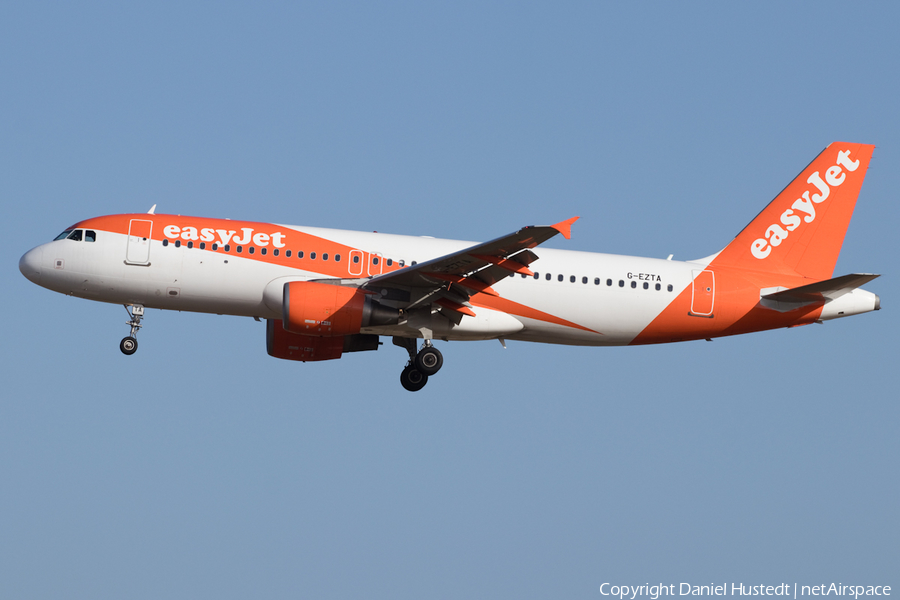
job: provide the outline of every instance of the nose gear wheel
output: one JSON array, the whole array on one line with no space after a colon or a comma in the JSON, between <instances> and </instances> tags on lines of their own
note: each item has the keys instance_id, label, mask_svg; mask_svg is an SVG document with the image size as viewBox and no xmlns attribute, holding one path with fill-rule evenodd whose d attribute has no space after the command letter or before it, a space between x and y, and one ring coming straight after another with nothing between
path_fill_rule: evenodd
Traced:
<instances>
[{"instance_id":1,"label":"nose gear wheel","mask_svg":"<svg viewBox=\"0 0 900 600\"><path fill-rule=\"evenodd\" d=\"M130 355L134 354L137 350L138 344L136 338L129 336L122 339L120 343L120 349L122 353L126 355Z\"/></svg>"}]
</instances>

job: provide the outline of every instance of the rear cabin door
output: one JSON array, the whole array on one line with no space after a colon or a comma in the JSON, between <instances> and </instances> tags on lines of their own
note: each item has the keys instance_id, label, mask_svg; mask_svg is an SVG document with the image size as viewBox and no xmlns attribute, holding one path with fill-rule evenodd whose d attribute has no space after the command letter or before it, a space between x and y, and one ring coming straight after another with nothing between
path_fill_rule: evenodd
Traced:
<instances>
[{"instance_id":1,"label":"rear cabin door","mask_svg":"<svg viewBox=\"0 0 900 600\"><path fill-rule=\"evenodd\" d=\"M137 219L131 219L129 227L129 231L127 239L126 263L136 265L149 265L149 260L150 242L151 238L153 222L149 220Z\"/></svg>"},{"instance_id":2,"label":"rear cabin door","mask_svg":"<svg viewBox=\"0 0 900 600\"><path fill-rule=\"evenodd\" d=\"M714 272L707 270L701 271L692 271L694 276L691 309L691 316L709 317L713 316L715 290Z\"/></svg>"}]
</instances>

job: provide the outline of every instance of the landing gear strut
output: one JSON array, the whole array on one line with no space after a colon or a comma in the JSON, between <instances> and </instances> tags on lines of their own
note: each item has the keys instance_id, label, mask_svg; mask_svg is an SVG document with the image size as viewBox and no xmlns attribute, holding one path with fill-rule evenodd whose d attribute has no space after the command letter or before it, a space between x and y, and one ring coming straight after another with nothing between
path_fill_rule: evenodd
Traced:
<instances>
[{"instance_id":1,"label":"landing gear strut","mask_svg":"<svg viewBox=\"0 0 900 600\"><path fill-rule=\"evenodd\" d=\"M393 344L407 349L409 356L409 361L401 374L401 385L408 391L419 391L426 385L429 377L437 373L443 365L443 360L441 352L433 346L430 339L426 339L421 350L416 353L416 340L412 338L393 337Z\"/></svg>"},{"instance_id":2,"label":"landing gear strut","mask_svg":"<svg viewBox=\"0 0 900 600\"><path fill-rule=\"evenodd\" d=\"M131 327L131 331L129 335L121 340L120 345L121 352L126 355L132 355L137 351L138 345L136 338L137 331L142 327L141 323L144 313L144 307L141 305L131 305L131 310L126 304L125 308L128 313L131 320L125 323Z\"/></svg>"}]
</instances>

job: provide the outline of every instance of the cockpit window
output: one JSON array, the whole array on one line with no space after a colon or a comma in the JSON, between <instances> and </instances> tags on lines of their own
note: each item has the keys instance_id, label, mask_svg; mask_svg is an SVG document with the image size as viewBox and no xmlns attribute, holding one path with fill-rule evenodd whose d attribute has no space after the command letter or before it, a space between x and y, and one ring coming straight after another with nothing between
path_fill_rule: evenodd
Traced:
<instances>
[{"instance_id":1,"label":"cockpit window","mask_svg":"<svg viewBox=\"0 0 900 600\"><path fill-rule=\"evenodd\" d=\"M77 229L73 231L72 231L68 238L69 239L76 241L82 241L82 238L83 230Z\"/></svg>"},{"instance_id":2,"label":"cockpit window","mask_svg":"<svg viewBox=\"0 0 900 600\"><path fill-rule=\"evenodd\" d=\"M69 229L64 231L55 238L54 237L54 241L65 239L74 231Z\"/></svg>"},{"instance_id":3,"label":"cockpit window","mask_svg":"<svg viewBox=\"0 0 900 600\"><path fill-rule=\"evenodd\" d=\"M94 242L96 239L96 233L92 230L86 230L85 233L84 241L89 242Z\"/></svg>"}]
</instances>

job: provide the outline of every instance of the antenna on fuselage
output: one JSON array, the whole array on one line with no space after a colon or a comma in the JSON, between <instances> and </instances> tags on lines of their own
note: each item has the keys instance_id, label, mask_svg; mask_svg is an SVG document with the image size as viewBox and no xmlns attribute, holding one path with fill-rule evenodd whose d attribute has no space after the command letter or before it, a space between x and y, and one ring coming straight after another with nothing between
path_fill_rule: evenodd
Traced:
<instances>
[{"instance_id":1,"label":"antenna on fuselage","mask_svg":"<svg viewBox=\"0 0 900 600\"><path fill-rule=\"evenodd\" d=\"M157 204L155 204L148 210L147 214L151 214L151 215L155 214L155 210L157 206Z\"/></svg>"}]
</instances>

